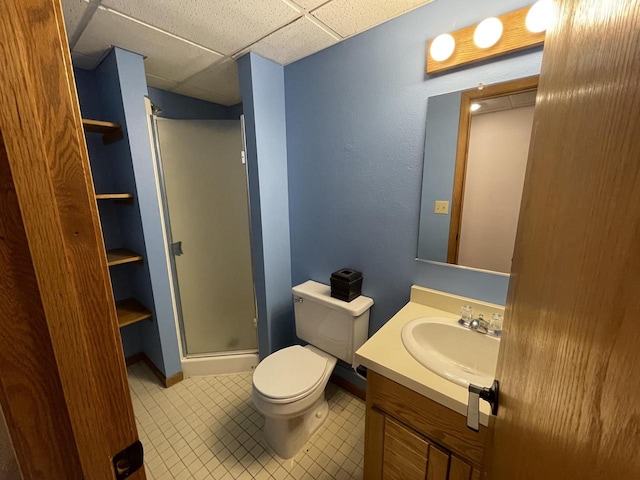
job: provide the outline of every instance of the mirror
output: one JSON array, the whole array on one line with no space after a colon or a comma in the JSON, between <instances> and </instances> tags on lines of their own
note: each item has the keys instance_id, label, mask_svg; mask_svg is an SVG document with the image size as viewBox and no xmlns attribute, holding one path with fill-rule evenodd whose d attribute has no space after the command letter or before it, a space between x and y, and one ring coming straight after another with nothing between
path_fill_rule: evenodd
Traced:
<instances>
[{"instance_id":1,"label":"mirror","mask_svg":"<svg viewBox=\"0 0 640 480\"><path fill-rule=\"evenodd\" d=\"M503 83L430 97L427 106L427 118L418 248L419 259L509 274L510 270L533 120L533 113L538 80L536 76Z\"/></svg>"}]
</instances>

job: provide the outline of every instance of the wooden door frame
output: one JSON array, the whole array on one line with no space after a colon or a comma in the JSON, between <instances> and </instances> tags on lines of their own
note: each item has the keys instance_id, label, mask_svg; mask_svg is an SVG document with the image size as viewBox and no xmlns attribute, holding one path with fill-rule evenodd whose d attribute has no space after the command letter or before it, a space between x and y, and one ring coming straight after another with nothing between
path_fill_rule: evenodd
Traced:
<instances>
[{"instance_id":1,"label":"wooden door frame","mask_svg":"<svg viewBox=\"0 0 640 480\"><path fill-rule=\"evenodd\" d=\"M468 90L461 92L460 111L458 133L451 211L447 257L447 263L458 264L459 244L459 237L462 220L464 191L466 175L472 115L470 108L472 103L477 100L493 98L531 91L537 89L539 76L537 75L491 85Z\"/></svg>"},{"instance_id":2,"label":"wooden door frame","mask_svg":"<svg viewBox=\"0 0 640 480\"><path fill-rule=\"evenodd\" d=\"M138 440L98 213L62 12L59 0L5 0L0 23L0 217L0 400L24 478L70 478L115 479L112 457ZM145 479L143 467L128 478Z\"/></svg>"}]
</instances>

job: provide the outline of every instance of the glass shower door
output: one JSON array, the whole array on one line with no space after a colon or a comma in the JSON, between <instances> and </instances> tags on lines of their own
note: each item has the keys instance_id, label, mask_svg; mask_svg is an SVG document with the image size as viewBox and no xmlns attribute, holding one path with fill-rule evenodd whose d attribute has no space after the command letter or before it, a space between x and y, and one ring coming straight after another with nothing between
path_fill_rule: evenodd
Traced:
<instances>
[{"instance_id":1,"label":"glass shower door","mask_svg":"<svg viewBox=\"0 0 640 480\"><path fill-rule=\"evenodd\" d=\"M170 222L178 296L182 314L182 336L187 356L257 351L256 309L251 259L250 236L246 167L241 161L242 139L240 120L174 120L158 118L157 123L166 198Z\"/></svg>"}]
</instances>

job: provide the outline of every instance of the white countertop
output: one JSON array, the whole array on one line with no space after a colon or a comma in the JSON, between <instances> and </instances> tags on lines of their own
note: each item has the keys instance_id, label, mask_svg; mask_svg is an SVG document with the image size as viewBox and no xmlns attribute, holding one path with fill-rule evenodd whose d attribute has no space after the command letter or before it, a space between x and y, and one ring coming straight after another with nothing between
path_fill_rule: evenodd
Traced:
<instances>
[{"instance_id":1,"label":"white countertop","mask_svg":"<svg viewBox=\"0 0 640 480\"><path fill-rule=\"evenodd\" d=\"M411 288L411 301L396 314L356 352L356 362L466 417L468 394L467 389L441 377L423 366L409 354L402 343L401 330L406 323L420 317L431 316L451 318L452 322L456 322L460 317L460 308L464 305L472 305L475 317L478 313L484 313L486 319L493 313L504 313L504 307L416 286ZM491 407L485 402L480 402L480 424L487 426Z\"/></svg>"}]
</instances>

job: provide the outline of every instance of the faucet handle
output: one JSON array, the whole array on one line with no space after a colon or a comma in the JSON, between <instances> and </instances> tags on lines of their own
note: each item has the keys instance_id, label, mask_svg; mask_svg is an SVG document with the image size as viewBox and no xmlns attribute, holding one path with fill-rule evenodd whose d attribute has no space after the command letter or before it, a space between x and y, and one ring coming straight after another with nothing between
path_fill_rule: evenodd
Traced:
<instances>
[{"instance_id":1,"label":"faucet handle","mask_svg":"<svg viewBox=\"0 0 640 480\"><path fill-rule=\"evenodd\" d=\"M503 315L499 313L494 313L491 315L490 328L493 330L497 331L501 331L502 330L503 320Z\"/></svg>"},{"instance_id":2,"label":"faucet handle","mask_svg":"<svg viewBox=\"0 0 640 480\"><path fill-rule=\"evenodd\" d=\"M470 305L466 305L461 308L461 319L468 323L472 322L473 316L473 309Z\"/></svg>"}]
</instances>

